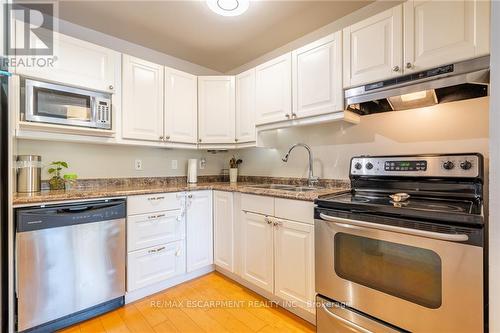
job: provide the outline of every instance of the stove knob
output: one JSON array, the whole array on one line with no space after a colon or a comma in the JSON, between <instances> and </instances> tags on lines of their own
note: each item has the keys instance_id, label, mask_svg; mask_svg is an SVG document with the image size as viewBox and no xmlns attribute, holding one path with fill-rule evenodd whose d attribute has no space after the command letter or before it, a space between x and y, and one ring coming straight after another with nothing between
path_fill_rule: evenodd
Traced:
<instances>
[{"instance_id":1,"label":"stove knob","mask_svg":"<svg viewBox=\"0 0 500 333\"><path fill-rule=\"evenodd\" d=\"M447 161L443 163L443 168L447 170L452 170L454 167L455 166L453 162L451 161Z\"/></svg>"},{"instance_id":2,"label":"stove knob","mask_svg":"<svg viewBox=\"0 0 500 333\"><path fill-rule=\"evenodd\" d=\"M362 164L358 162L357 162L354 167L355 167L356 170L361 170L362 166Z\"/></svg>"},{"instance_id":3,"label":"stove knob","mask_svg":"<svg viewBox=\"0 0 500 333\"><path fill-rule=\"evenodd\" d=\"M369 170L373 169L373 164L369 162L366 164L366 168Z\"/></svg>"},{"instance_id":4,"label":"stove knob","mask_svg":"<svg viewBox=\"0 0 500 333\"><path fill-rule=\"evenodd\" d=\"M468 170L472 168L472 164L471 162L466 160L466 161L460 163L460 165L461 169L466 170Z\"/></svg>"}]
</instances>

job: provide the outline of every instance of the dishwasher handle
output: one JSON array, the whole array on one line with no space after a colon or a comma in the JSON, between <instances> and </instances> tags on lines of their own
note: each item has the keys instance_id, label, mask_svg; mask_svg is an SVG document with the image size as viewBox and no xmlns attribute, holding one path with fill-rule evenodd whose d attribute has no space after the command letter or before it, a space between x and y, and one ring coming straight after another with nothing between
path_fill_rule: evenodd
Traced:
<instances>
[{"instance_id":1,"label":"dishwasher handle","mask_svg":"<svg viewBox=\"0 0 500 333\"><path fill-rule=\"evenodd\" d=\"M46 206L31 208L24 208L16 210L16 231L21 232L34 231L44 229L70 226L74 225L112 220L121 219L126 217L126 207L125 200L121 199L110 200L89 202Z\"/></svg>"}]
</instances>

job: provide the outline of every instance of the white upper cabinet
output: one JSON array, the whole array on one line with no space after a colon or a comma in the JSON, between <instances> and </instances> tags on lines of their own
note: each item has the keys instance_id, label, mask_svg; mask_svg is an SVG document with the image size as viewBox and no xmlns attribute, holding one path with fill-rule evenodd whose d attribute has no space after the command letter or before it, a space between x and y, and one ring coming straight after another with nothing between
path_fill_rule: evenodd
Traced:
<instances>
[{"instance_id":1,"label":"white upper cabinet","mask_svg":"<svg viewBox=\"0 0 500 333\"><path fill-rule=\"evenodd\" d=\"M123 80L122 89L123 93L122 118L122 134L123 138L132 139L154 141L161 141L163 137L163 98L164 68L160 65L127 55L123 55Z\"/></svg>"},{"instance_id":2,"label":"white upper cabinet","mask_svg":"<svg viewBox=\"0 0 500 333\"><path fill-rule=\"evenodd\" d=\"M236 76L236 141L240 143L245 142L250 142L255 141L255 69L251 69Z\"/></svg>"},{"instance_id":3,"label":"white upper cabinet","mask_svg":"<svg viewBox=\"0 0 500 333\"><path fill-rule=\"evenodd\" d=\"M419 1L411 0L404 3L404 67L405 72L419 71L438 66L489 54L490 2L481 0L427 1Z\"/></svg>"},{"instance_id":4,"label":"white upper cabinet","mask_svg":"<svg viewBox=\"0 0 500 333\"><path fill-rule=\"evenodd\" d=\"M214 238L214 263L218 266L223 268L230 272L234 272L234 233L233 210L233 192L215 191L213 192Z\"/></svg>"},{"instance_id":5,"label":"white upper cabinet","mask_svg":"<svg viewBox=\"0 0 500 333\"><path fill-rule=\"evenodd\" d=\"M55 42L54 55L57 59L53 61L53 67L49 66L40 67L38 66L16 66L16 73L22 75L49 81L102 91L114 92L116 85L115 74L120 68L120 53L114 51L94 44L61 34L54 33L54 40ZM16 33L16 43L20 42L21 35ZM38 39L35 34L30 34L33 39ZM32 41L36 44L36 40Z\"/></svg>"},{"instance_id":6,"label":"white upper cabinet","mask_svg":"<svg viewBox=\"0 0 500 333\"><path fill-rule=\"evenodd\" d=\"M169 68L165 68L165 122L164 126L165 130L164 136L166 141L184 143L197 143L197 77L193 75L184 72Z\"/></svg>"},{"instance_id":7,"label":"white upper cabinet","mask_svg":"<svg viewBox=\"0 0 500 333\"><path fill-rule=\"evenodd\" d=\"M208 144L231 143L235 143L235 85L234 76L203 76L198 78L198 120L199 142Z\"/></svg>"},{"instance_id":8,"label":"white upper cabinet","mask_svg":"<svg viewBox=\"0 0 500 333\"><path fill-rule=\"evenodd\" d=\"M276 122L290 119L292 111L291 82L291 53L288 53L256 67L256 124L258 125Z\"/></svg>"},{"instance_id":9,"label":"white upper cabinet","mask_svg":"<svg viewBox=\"0 0 500 333\"><path fill-rule=\"evenodd\" d=\"M207 266L213 264L213 229L212 206L212 190L196 191L187 193L186 208L186 221L187 267L187 271L190 272Z\"/></svg>"},{"instance_id":10,"label":"white upper cabinet","mask_svg":"<svg viewBox=\"0 0 500 333\"><path fill-rule=\"evenodd\" d=\"M298 118L318 115L343 110L342 70L341 35L340 31L328 36L303 47L292 52L292 71L293 93L293 112L292 116Z\"/></svg>"},{"instance_id":11,"label":"white upper cabinet","mask_svg":"<svg viewBox=\"0 0 500 333\"><path fill-rule=\"evenodd\" d=\"M403 38L402 5L397 6L348 27L343 30L344 87L348 87L355 86L370 82L377 81L401 75L403 58L402 54L403 50ZM441 18L445 20L446 16Z\"/></svg>"}]
</instances>

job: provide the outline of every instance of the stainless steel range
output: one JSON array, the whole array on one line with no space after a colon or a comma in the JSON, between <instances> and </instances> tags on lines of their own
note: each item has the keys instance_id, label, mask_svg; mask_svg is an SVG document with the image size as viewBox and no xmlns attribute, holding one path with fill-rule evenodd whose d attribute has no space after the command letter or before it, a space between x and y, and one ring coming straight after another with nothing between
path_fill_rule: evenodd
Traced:
<instances>
[{"instance_id":1,"label":"stainless steel range","mask_svg":"<svg viewBox=\"0 0 500 333\"><path fill-rule=\"evenodd\" d=\"M456 154L450 155L371 157L354 157L350 166L351 192L324 197L316 201L315 220L315 244L316 290L318 294L317 332L484 332L484 252L485 232L483 214L483 157L479 154Z\"/></svg>"}]
</instances>

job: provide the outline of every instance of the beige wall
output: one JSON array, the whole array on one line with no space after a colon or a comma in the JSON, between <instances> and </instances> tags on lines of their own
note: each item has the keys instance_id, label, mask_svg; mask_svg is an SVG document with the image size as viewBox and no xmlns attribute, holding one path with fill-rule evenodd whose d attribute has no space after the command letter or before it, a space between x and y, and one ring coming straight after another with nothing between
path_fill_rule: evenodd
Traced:
<instances>
[{"instance_id":1,"label":"beige wall","mask_svg":"<svg viewBox=\"0 0 500 333\"><path fill-rule=\"evenodd\" d=\"M465 152L479 152L488 157L488 97L479 99L450 103L422 109L385 113L362 117L359 125L353 125L342 123L331 123L318 126L278 130L263 133L260 137L269 148L251 148L242 150L237 153L243 160L241 173L247 175L260 175L302 177L307 176L307 155L304 149L298 148L291 153L288 164L280 160L292 143L301 142L311 146L314 156L314 171L317 176L324 178L348 179L348 170L350 158L355 155L370 154L409 154Z\"/></svg>"},{"instance_id":2,"label":"beige wall","mask_svg":"<svg viewBox=\"0 0 500 333\"><path fill-rule=\"evenodd\" d=\"M17 154L34 154L41 155L44 164L58 160L68 161L70 167L68 172L76 172L80 178L137 177L181 176L186 175L187 159L205 157L207 161L206 169L198 170L198 175L213 175L220 174L221 169L228 164L229 153L222 153L212 154L205 151L170 149L112 145L85 144L42 141L18 140ZM134 168L134 163L136 159L142 160L143 170L138 172ZM171 160L178 160L178 170L171 169ZM42 178L47 179L48 175L45 167Z\"/></svg>"}]
</instances>

